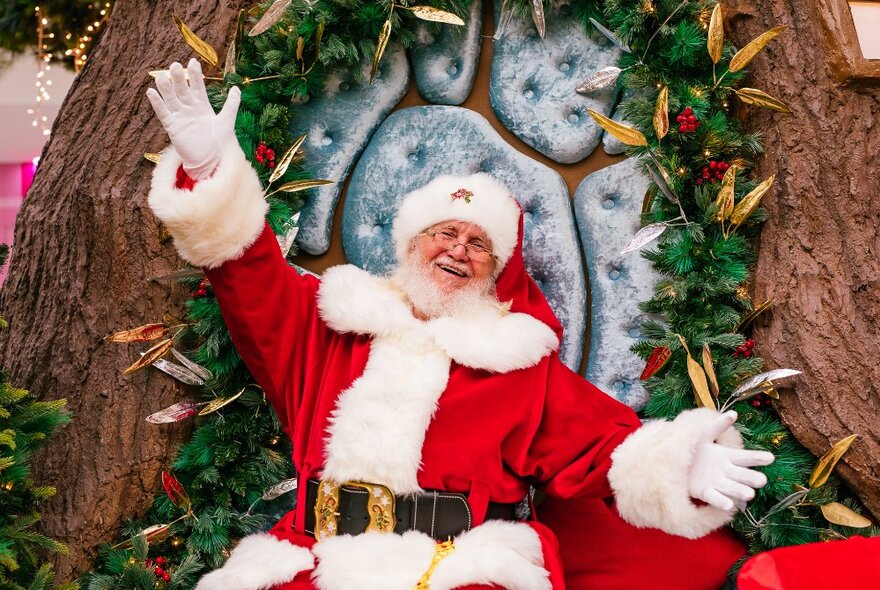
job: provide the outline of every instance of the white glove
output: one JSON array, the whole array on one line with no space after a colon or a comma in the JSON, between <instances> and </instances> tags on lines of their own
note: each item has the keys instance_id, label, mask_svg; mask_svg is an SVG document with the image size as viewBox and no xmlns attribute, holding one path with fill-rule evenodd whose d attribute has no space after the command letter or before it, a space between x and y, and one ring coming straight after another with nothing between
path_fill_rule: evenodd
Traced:
<instances>
[{"instance_id":1,"label":"white glove","mask_svg":"<svg viewBox=\"0 0 880 590\"><path fill-rule=\"evenodd\" d=\"M713 506L722 510L732 510L735 506L744 507L746 502L754 498L755 490L764 486L768 482L765 475L747 467L770 465L776 457L770 452L739 449L723 446L715 442L737 419L736 412L730 411L718 416L707 424L701 438L695 449L694 458L689 474L688 489L690 496L704 501Z\"/></svg>"},{"instance_id":2,"label":"white glove","mask_svg":"<svg viewBox=\"0 0 880 590\"><path fill-rule=\"evenodd\" d=\"M225 147L236 140L234 129L237 112L240 102L240 88L231 87L221 112L216 115L209 101L200 64L196 59L191 59L187 68L189 79L188 84L183 67L177 61L171 64L169 73L161 73L156 80L157 92L154 88L147 89L147 95L157 116L168 134L174 147L181 159L186 173L195 179L208 177L215 171Z\"/></svg>"}]
</instances>

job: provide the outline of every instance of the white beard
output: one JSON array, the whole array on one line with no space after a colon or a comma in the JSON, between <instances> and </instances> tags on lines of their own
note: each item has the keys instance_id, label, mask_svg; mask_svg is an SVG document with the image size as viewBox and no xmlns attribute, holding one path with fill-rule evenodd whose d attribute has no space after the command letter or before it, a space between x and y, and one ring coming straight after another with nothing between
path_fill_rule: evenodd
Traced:
<instances>
[{"instance_id":1,"label":"white beard","mask_svg":"<svg viewBox=\"0 0 880 590\"><path fill-rule=\"evenodd\" d=\"M392 280L397 287L401 289L417 312L429 318L455 315L457 312L488 304L497 305L498 301L494 292L495 280L490 276L482 280L472 280L460 289L450 292L440 290L430 276L434 262L425 260L415 251L411 251L408 257L392 275ZM457 267L461 266L450 257L437 261Z\"/></svg>"}]
</instances>

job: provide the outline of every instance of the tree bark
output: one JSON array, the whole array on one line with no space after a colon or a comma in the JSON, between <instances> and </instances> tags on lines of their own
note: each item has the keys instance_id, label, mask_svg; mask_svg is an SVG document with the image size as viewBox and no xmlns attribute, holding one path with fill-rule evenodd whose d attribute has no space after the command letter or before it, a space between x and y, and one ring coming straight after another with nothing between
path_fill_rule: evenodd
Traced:
<instances>
[{"instance_id":1,"label":"tree bark","mask_svg":"<svg viewBox=\"0 0 880 590\"><path fill-rule=\"evenodd\" d=\"M109 541L122 520L144 514L157 490L160 470L168 464L174 446L185 438L187 426L152 426L143 417L186 397L174 380L148 369L127 377L120 374L147 346L115 344L102 340L110 332L160 320L165 311L181 315L184 293L175 283L150 280L179 268L172 244L160 244L158 224L145 203L153 167L141 154L159 151L168 141L143 93L151 82L147 71L165 68L172 60L185 61L193 54L172 23L171 12L178 15L200 36L222 54L242 2L123 0L117 2L104 34L66 97L42 157L36 178L18 216L9 275L0 294L0 309L10 325L0 341L0 360L12 383L29 390L40 399L66 398L74 419L33 463L38 483L57 486L58 495L44 507L45 532L69 545L71 555L57 559L61 579L90 567L98 543Z\"/></svg>"},{"instance_id":2,"label":"tree bark","mask_svg":"<svg viewBox=\"0 0 880 590\"><path fill-rule=\"evenodd\" d=\"M805 372L783 393L777 409L798 440L819 457L835 442L853 433L860 435L835 471L849 483L875 517L880 517L880 369L876 358L880 330L880 276L878 222L880 206L880 179L873 169L880 147L875 121L880 113L880 90L863 88L877 80L855 80L847 87L835 85L833 61L834 45L853 41L828 35L829 15L848 16L845 12L833 12L847 3L834 0L791 2L787 0L741 0L731 3L731 26L738 48L773 26L789 25L750 66L752 77L747 85L764 90L787 104L794 111L787 115L748 106L742 107L746 128L763 132L766 154L756 173L762 178L777 173L777 182L763 202L771 217L762 230L754 289L756 301L774 299L772 311L755 327L755 339L768 368L791 367Z\"/></svg>"}]
</instances>

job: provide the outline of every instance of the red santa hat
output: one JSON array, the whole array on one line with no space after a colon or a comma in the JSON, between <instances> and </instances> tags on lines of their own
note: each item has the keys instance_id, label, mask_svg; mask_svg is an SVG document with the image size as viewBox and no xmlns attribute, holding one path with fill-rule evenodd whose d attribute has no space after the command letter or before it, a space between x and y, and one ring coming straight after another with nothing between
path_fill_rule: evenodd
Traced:
<instances>
[{"instance_id":1,"label":"red santa hat","mask_svg":"<svg viewBox=\"0 0 880 590\"><path fill-rule=\"evenodd\" d=\"M492 247L500 268L504 267L512 255L518 240L518 223L521 213L519 206L505 185L490 175L483 172L464 177L441 175L424 186L405 195L394 222L393 235L398 262L405 260L409 250L411 240L426 229L443 221L458 220L477 224L484 230L492 243Z\"/></svg>"}]
</instances>

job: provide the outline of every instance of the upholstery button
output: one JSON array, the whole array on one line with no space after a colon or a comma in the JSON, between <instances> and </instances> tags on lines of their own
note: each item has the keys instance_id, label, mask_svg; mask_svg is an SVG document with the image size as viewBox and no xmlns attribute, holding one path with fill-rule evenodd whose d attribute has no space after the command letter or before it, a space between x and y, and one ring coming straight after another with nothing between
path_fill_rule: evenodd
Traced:
<instances>
[{"instance_id":1,"label":"upholstery button","mask_svg":"<svg viewBox=\"0 0 880 590\"><path fill-rule=\"evenodd\" d=\"M321 140L321 145L324 146L328 146L332 144L333 140L329 135L325 135Z\"/></svg>"},{"instance_id":2,"label":"upholstery button","mask_svg":"<svg viewBox=\"0 0 880 590\"><path fill-rule=\"evenodd\" d=\"M533 216L531 212L530 211L526 211L523 213L523 217L524 223L527 223L531 221Z\"/></svg>"},{"instance_id":3,"label":"upholstery button","mask_svg":"<svg viewBox=\"0 0 880 590\"><path fill-rule=\"evenodd\" d=\"M380 224L375 224L371 229L371 233L376 236L381 234L382 232L382 225Z\"/></svg>"},{"instance_id":4,"label":"upholstery button","mask_svg":"<svg viewBox=\"0 0 880 590\"><path fill-rule=\"evenodd\" d=\"M614 199L612 197L608 197L602 201L602 205L603 209L609 210L613 208L614 208L615 204L616 204Z\"/></svg>"},{"instance_id":5,"label":"upholstery button","mask_svg":"<svg viewBox=\"0 0 880 590\"><path fill-rule=\"evenodd\" d=\"M608 273L608 277L612 280L617 280L621 275L620 269L614 268Z\"/></svg>"},{"instance_id":6,"label":"upholstery button","mask_svg":"<svg viewBox=\"0 0 880 590\"><path fill-rule=\"evenodd\" d=\"M569 123L576 123L579 121L579 117L576 113L572 113L568 115L567 119Z\"/></svg>"},{"instance_id":7,"label":"upholstery button","mask_svg":"<svg viewBox=\"0 0 880 590\"><path fill-rule=\"evenodd\" d=\"M347 91L350 89L350 85L346 82L342 82L339 86L339 90L343 92Z\"/></svg>"},{"instance_id":8,"label":"upholstery button","mask_svg":"<svg viewBox=\"0 0 880 590\"><path fill-rule=\"evenodd\" d=\"M458 67L454 65L450 65L446 70L449 75L452 76L456 75L458 72Z\"/></svg>"},{"instance_id":9,"label":"upholstery button","mask_svg":"<svg viewBox=\"0 0 880 590\"><path fill-rule=\"evenodd\" d=\"M419 159L419 155L418 151L413 151L407 154L407 158L410 162L414 162L418 160Z\"/></svg>"},{"instance_id":10,"label":"upholstery button","mask_svg":"<svg viewBox=\"0 0 880 590\"><path fill-rule=\"evenodd\" d=\"M622 392L626 387L626 383L622 380L619 379L612 382L611 386L614 391L618 392Z\"/></svg>"},{"instance_id":11,"label":"upholstery button","mask_svg":"<svg viewBox=\"0 0 880 590\"><path fill-rule=\"evenodd\" d=\"M637 327L630 327L628 331L628 335L632 338L638 338L641 336L640 331Z\"/></svg>"},{"instance_id":12,"label":"upholstery button","mask_svg":"<svg viewBox=\"0 0 880 590\"><path fill-rule=\"evenodd\" d=\"M523 96L528 99L530 99L534 97L534 91L530 88L526 88L523 92Z\"/></svg>"},{"instance_id":13,"label":"upholstery button","mask_svg":"<svg viewBox=\"0 0 880 590\"><path fill-rule=\"evenodd\" d=\"M568 72L570 69L570 64L567 62L563 62L559 64L558 69L563 72Z\"/></svg>"}]
</instances>

